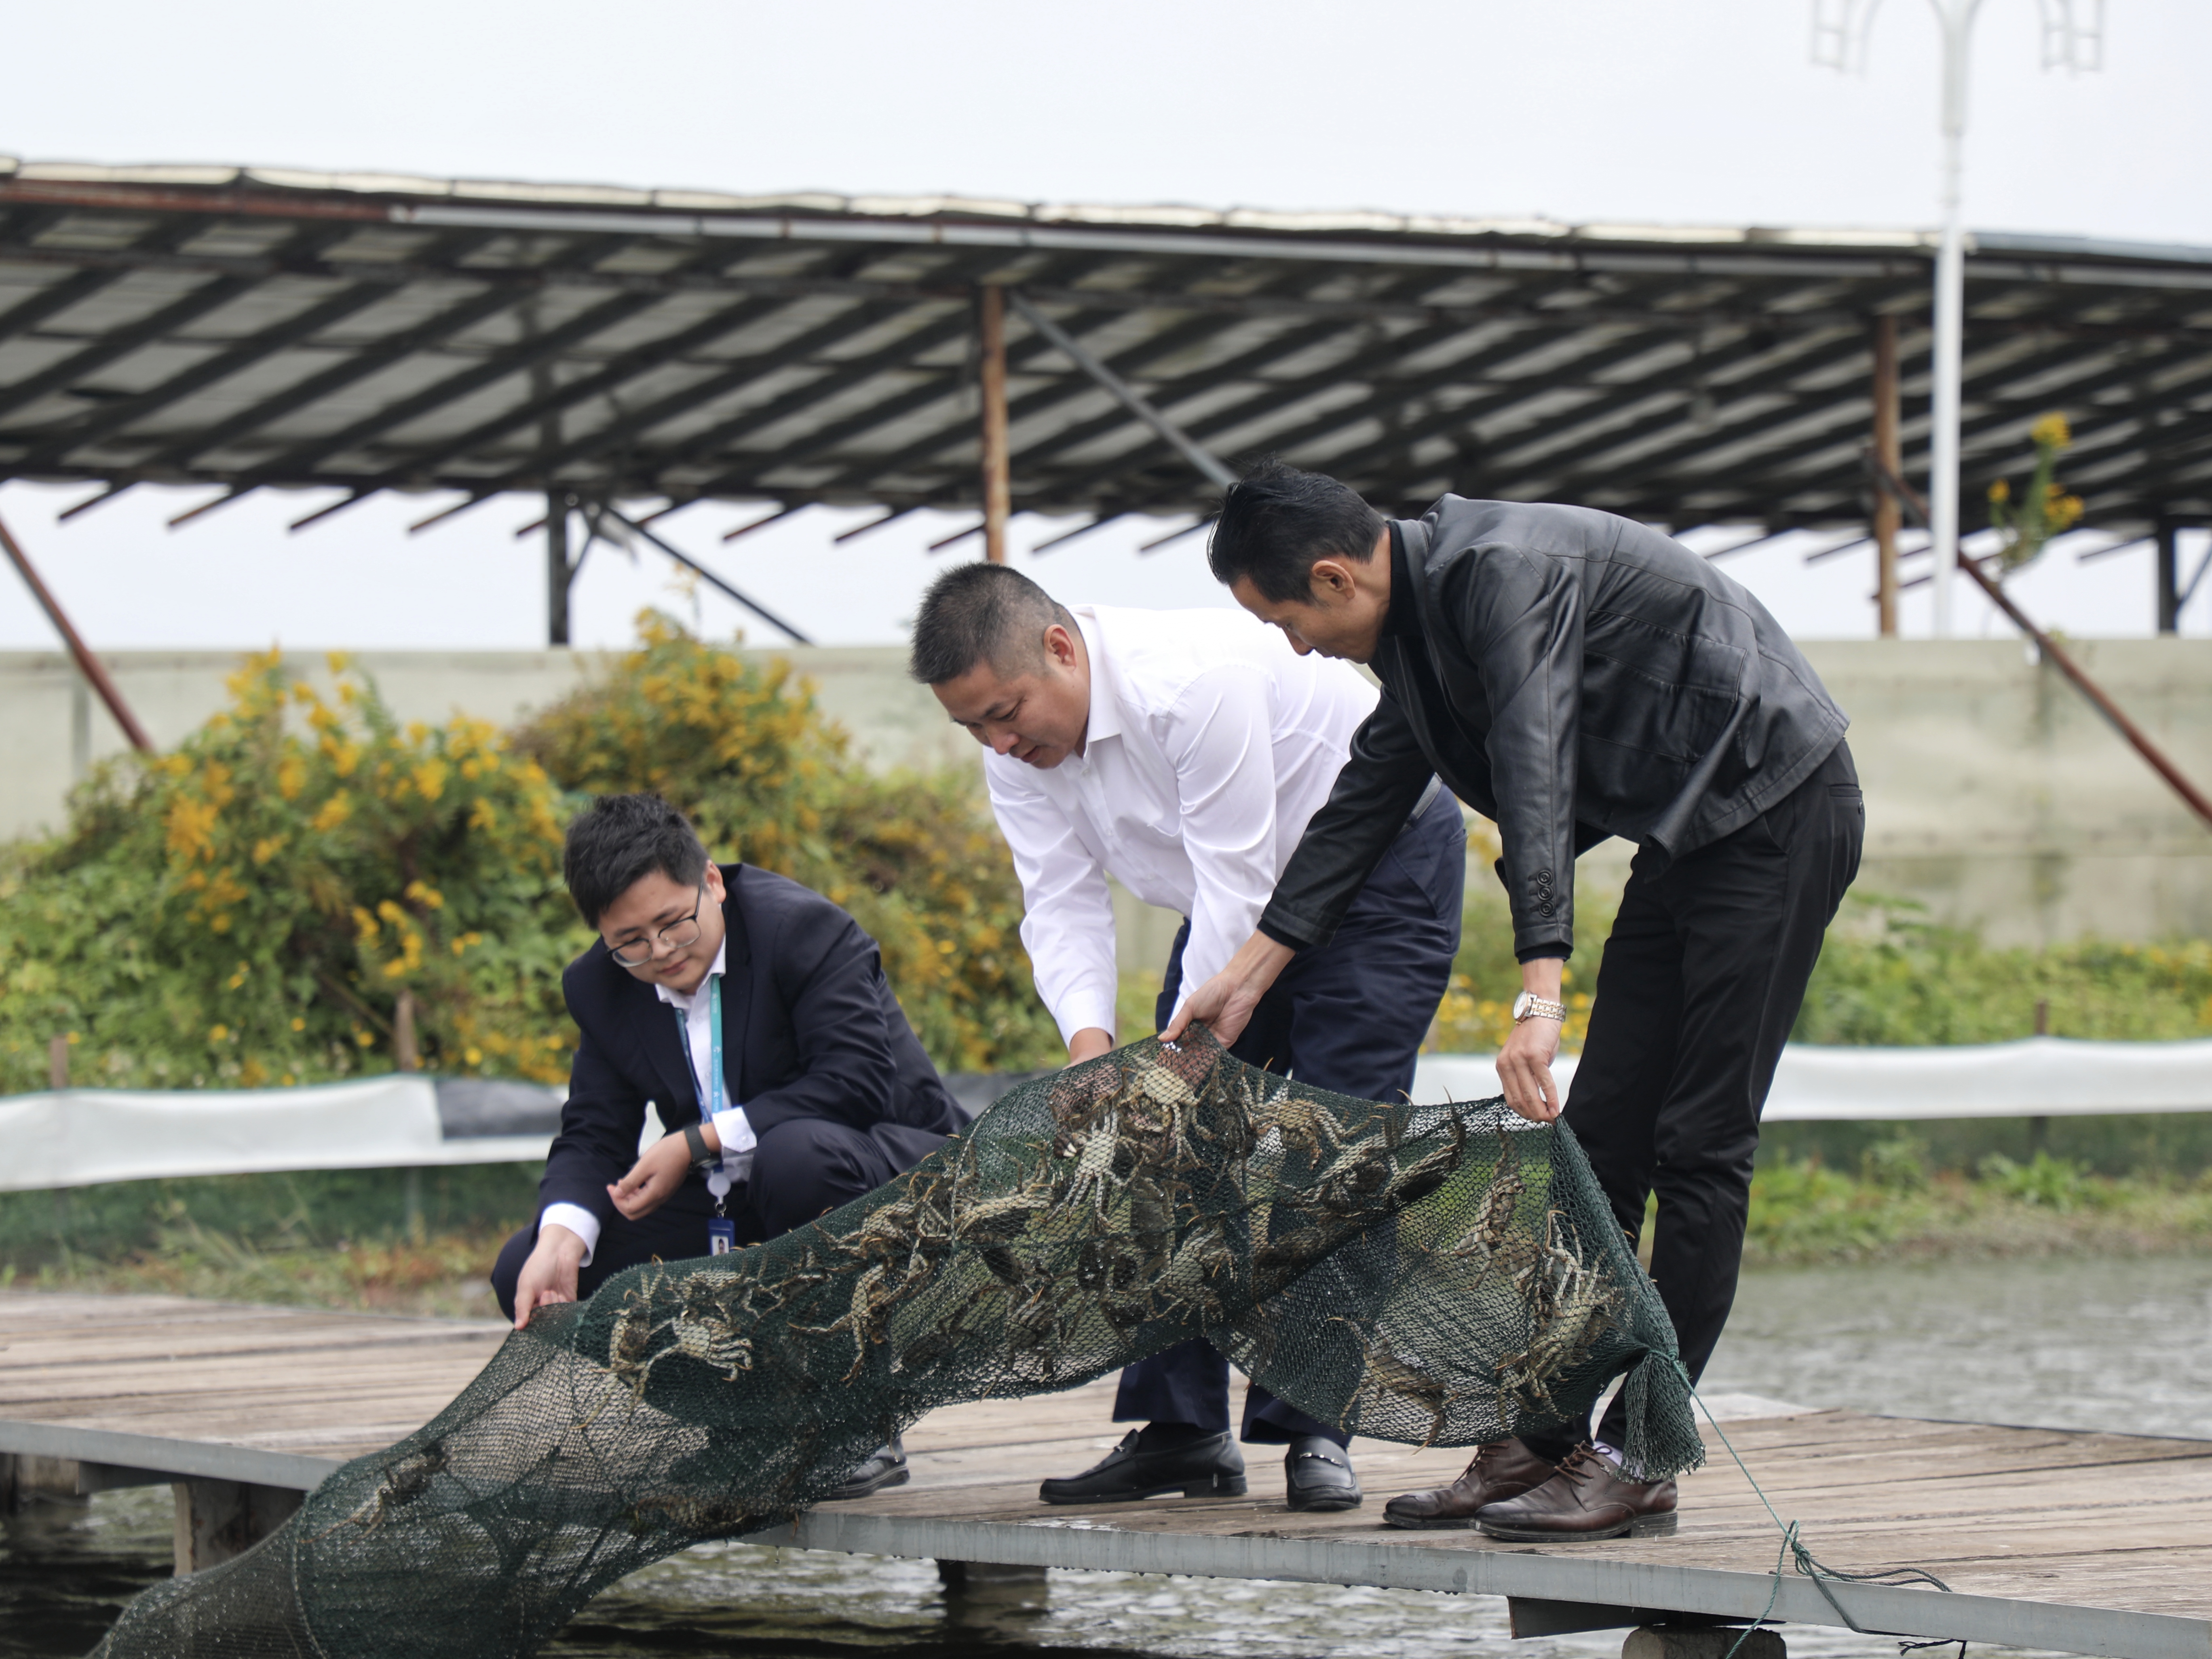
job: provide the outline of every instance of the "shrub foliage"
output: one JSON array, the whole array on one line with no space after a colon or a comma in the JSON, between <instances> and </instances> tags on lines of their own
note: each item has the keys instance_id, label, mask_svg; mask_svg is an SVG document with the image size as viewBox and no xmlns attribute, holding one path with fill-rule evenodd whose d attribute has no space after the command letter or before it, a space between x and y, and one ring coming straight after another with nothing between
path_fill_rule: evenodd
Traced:
<instances>
[{"instance_id":1,"label":"shrub foliage","mask_svg":"<svg viewBox=\"0 0 2212 1659\"><path fill-rule=\"evenodd\" d=\"M45 1087L50 1039L70 1043L74 1082L104 1086L246 1087L328 1080L391 1068L399 1001L410 997L421 1063L431 1070L556 1080L565 1076L573 1030L560 1001L560 969L589 941L558 879L562 827L587 793L655 788L696 818L713 853L790 874L845 905L883 945L889 977L933 1057L949 1069L1019 1068L1051 1054L1051 1033L1018 941L1018 893L1008 859L967 780L956 775L875 779L849 757L846 740L783 665L763 669L649 615L639 650L516 734L461 716L442 726L401 725L368 681L334 657L332 696L291 677L274 654L250 659L230 681L231 705L168 754L110 762L76 793L61 836L0 848L0 1091Z\"/></svg>"}]
</instances>

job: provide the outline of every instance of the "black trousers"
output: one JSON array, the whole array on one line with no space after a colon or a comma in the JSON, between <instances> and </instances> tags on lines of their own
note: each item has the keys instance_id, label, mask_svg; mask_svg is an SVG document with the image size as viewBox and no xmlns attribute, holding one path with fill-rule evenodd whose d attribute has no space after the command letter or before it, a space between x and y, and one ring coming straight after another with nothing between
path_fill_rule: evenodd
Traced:
<instances>
[{"instance_id":1,"label":"black trousers","mask_svg":"<svg viewBox=\"0 0 2212 1659\"><path fill-rule=\"evenodd\" d=\"M903 1129L883 1139L838 1121L795 1118L760 1135L749 1181L732 1191L726 1206L742 1245L780 1236L887 1182L914 1161L902 1140L933 1139ZM590 1262L579 1271L578 1297L587 1297L611 1275L647 1262L703 1256L708 1253L708 1225L714 1202L696 1172L659 1209L635 1221L616 1214L605 1223ZM501 1249L490 1279L501 1310L511 1320L520 1273L537 1240L536 1223L516 1231Z\"/></svg>"},{"instance_id":2,"label":"black trousers","mask_svg":"<svg viewBox=\"0 0 2212 1659\"><path fill-rule=\"evenodd\" d=\"M1737 833L1668 863L1650 848L1638 852L1599 968L1589 1035L1564 1110L1625 1233L1638 1240L1649 1195L1658 1196L1650 1268L1692 1379L1700 1376L1722 1334L1735 1294L1760 1116L1783 1048L1797 1015L1829 921L1856 872L1863 834L1863 802L1848 748L1842 744L1798 789ZM1533 1450L1557 1461L1579 1438L1579 1425L1552 1436L1523 1436ZM1618 1448L1625 1432L1625 1412L1616 1403L1594 1437Z\"/></svg>"},{"instance_id":3,"label":"black trousers","mask_svg":"<svg viewBox=\"0 0 2212 1659\"><path fill-rule=\"evenodd\" d=\"M1460 939L1465 873L1465 829L1455 800L1443 791L1397 839L1348 911L1344 925L1328 945L1299 953L1270 989L1231 1052L1243 1061L1332 1091L1370 1100L1395 1099L1412 1088L1416 1057L1445 989ZM1120 1382L1113 1420L1191 1424L1217 1433L1228 1429L1229 1365L1210 1343L1194 1338L1127 1368ZM1320 1435L1345 1444L1347 1436L1252 1385L1247 1392L1240 1434L1248 1443L1284 1443L1298 1436ZM1188 920L1176 939L1156 1010L1157 1024L1165 1026L1181 994L1182 955L1189 931Z\"/></svg>"}]
</instances>

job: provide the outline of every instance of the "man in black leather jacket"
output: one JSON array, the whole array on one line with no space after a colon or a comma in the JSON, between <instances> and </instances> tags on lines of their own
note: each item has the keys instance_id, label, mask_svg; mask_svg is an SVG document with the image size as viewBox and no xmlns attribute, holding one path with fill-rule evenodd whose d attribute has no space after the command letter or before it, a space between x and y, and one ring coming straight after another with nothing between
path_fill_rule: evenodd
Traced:
<instances>
[{"instance_id":1,"label":"man in black leather jacket","mask_svg":"<svg viewBox=\"0 0 2212 1659\"><path fill-rule=\"evenodd\" d=\"M1629 1237L1658 1194L1651 1269L1693 1379L1711 1356L1735 1295L1760 1110L1831 918L1856 871L1864 812L1838 710L1800 652L1751 593L1677 543L1639 524L1585 508L1443 498L1419 520L1386 521L1339 482L1268 461L1229 490L1208 550L1212 570L1247 610L1283 629L1295 647L1370 664L1385 688L1325 806L1311 821L1250 941L1184 1007L1169 1037L1195 1018L1232 1041L1261 994L1298 950L1326 941L1431 771L1498 826L1523 988L1498 1067L1509 1105L1539 1122L1562 1112L1550 1066L1559 1043L1562 963L1572 951L1574 857L1612 835L1638 846L1597 976L1589 1032L1565 1112ZM1618 1461L1623 1419L1610 1413L1588 1440L1579 1425L1484 1447L1454 1485L1393 1499L1385 1519L1405 1527L1475 1527L1503 1539L1550 1540L1673 1530L1674 1483L1630 1480Z\"/></svg>"}]
</instances>

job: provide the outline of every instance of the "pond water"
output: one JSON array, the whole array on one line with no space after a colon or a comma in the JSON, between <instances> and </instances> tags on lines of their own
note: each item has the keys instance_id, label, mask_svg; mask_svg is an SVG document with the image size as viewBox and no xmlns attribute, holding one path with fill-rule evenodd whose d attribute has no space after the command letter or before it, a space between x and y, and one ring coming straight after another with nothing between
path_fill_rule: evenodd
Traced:
<instances>
[{"instance_id":1,"label":"pond water","mask_svg":"<svg viewBox=\"0 0 2212 1659\"><path fill-rule=\"evenodd\" d=\"M1060 1659L1060 1656L1173 1656L1179 1659L1437 1659L1485 1652L1501 1659L1613 1659L1621 1632L1511 1642L1502 1600L1354 1588L1055 1571L1042 1583L988 1584L948 1592L932 1564L733 1545L705 1546L639 1573L594 1602L546 1652L561 1659L635 1659L675 1652L769 1659L912 1659L988 1651L995 1659ZM1751 1274L1706 1388L1896 1414L2212 1437L2212 1257L1836 1268ZM42 1505L8 1521L0 1544L0 1659L52 1659L88 1652L124 1600L168 1571L170 1502L166 1487L105 1494L83 1506ZM1898 1659L1895 1642L1794 1626L1784 1635L1798 1659Z\"/></svg>"}]
</instances>

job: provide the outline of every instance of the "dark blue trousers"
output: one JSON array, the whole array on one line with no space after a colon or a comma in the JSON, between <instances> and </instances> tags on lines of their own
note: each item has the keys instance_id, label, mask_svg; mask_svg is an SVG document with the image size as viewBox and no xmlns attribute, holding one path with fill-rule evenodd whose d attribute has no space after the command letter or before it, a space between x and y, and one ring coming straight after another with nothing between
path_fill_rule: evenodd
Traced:
<instances>
[{"instance_id":1,"label":"dark blue trousers","mask_svg":"<svg viewBox=\"0 0 2212 1659\"><path fill-rule=\"evenodd\" d=\"M787 1120L759 1137L750 1180L731 1192L727 1206L741 1246L780 1236L883 1185L901 1172L901 1152L865 1131L826 1119ZM587 1297L611 1275L655 1260L675 1261L708 1254L708 1224L714 1202L696 1171L660 1208L635 1221L615 1213L604 1226L591 1262L579 1271L578 1297ZM535 1223L515 1232L501 1249L490 1277L501 1309L511 1320L520 1271L537 1239Z\"/></svg>"},{"instance_id":2,"label":"dark blue trousers","mask_svg":"<svg viewBox=\"0 0 2212 1659\"><path fill-rule=\"evenodd\" d=\"M1441 790L1427 809L1393 842L1328 945L1300 952L1270 989L1231 1052L1242 1060L1333 1091L1370 1100L1394 1099L1412 1090L1416 1056L1443 994L1460 940L1466 858L1464 826L1455 799ZM1207 1341L1193 1339L1127 1368L1121 1377L1113 1420L1189 1424L1218 1434L1228 1428L1228 1363ZM1284 1443L1296 1437L1318 1434L1344 1445L1348 1437L1253 1386L1247 1390L1241 1438L1253 1443ZM1175 942L1155 1013L1159 1026L1166 1024L1182 993L1182 959L1190 928L1187 919Z\"/></svg>"}]
</instances>

